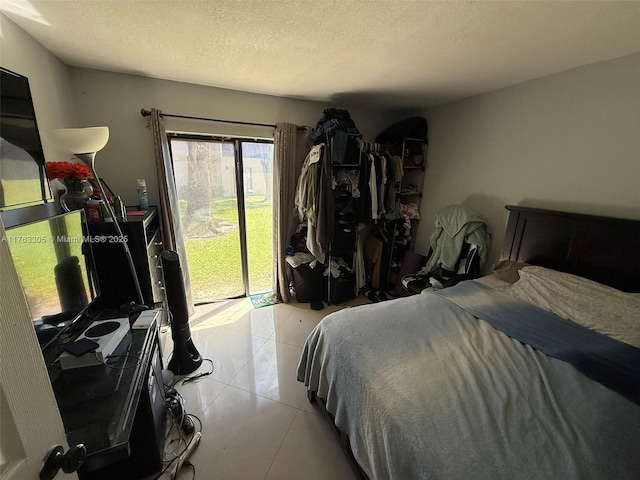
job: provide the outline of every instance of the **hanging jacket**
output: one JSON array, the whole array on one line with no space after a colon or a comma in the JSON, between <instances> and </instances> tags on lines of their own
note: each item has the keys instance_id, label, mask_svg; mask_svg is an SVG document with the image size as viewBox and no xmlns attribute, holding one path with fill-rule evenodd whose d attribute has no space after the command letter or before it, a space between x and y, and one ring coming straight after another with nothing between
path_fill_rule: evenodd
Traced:
<instances>
[{"instance_id":1,"label":"hanging jacket","mask_svg":"<svg viewBox=\"0 0 640 480\"><path fill-rule=\"evenodd\" d=\"M450 205L437 212L435 226L436 228L430 238L432 253L421 273L426 274L441 266L445 270L454 271L464 242L478 246L477 250L480 260L480 269L484 265L491 240L491 233L484 218L463 205Z\"/></svg>"},{"instance_id":2,"label":"hanging jacket","mask_svg":"<svg viewBox=\"0 0 640 480\"><path fill-rule=\"evenodd\" d=\"M306 219L307 227L306 245L308 249L320 263L325 263L325 253L333 234L334 205L332 192L331 175L331 166L326 158L324 143L312 147L304 162L298 181L294 202L301 222Z\"/></svg>"},{"instance_id":3,"label":"hanging jacket","mask_svg":"<svg viewBox=\"0 0 640 480\"><path fill-rule=\"evenodd\" d=\"M304 162L298 179L294 201L299 217L301 223L305 218L310 219L315 225L316 207L316 193L318 182L319 170L323 153L324 145L315 145L307 155Z\"/></svg>"}]
</instances>

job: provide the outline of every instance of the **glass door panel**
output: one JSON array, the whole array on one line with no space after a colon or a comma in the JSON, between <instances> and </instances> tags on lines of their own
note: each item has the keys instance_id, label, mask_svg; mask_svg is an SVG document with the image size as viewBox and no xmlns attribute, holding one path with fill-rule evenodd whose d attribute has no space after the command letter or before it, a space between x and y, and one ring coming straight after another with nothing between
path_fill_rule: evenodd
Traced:
<instances>
[{"instance_id":1,"label":"glass door panel","mask_svg":"<svg viewBox=\"0 0 640 480\"><path fill-rule=\"evenodd\" d=\"M243 172L244 202L248 264L249 294L256 294L272 291L273 261L273 181L273 144L269 142L256 142L242 141L241 145Z\"/></svg>"},{"instance_id":2,"label":"glass door panel","mask_svg":"<svg viewBox=\"0 0 640 480\"><path fill-rule=\"evenodd\" d=\"M273 216L272 212L273 180L273 142L267 141L171 135L170 141L177 189L194 301L199 302L269 292L272 288L273 264Z\"/></svg>"},{"instance_id":3,"label":"glass door panel","mask_svg":"<svg viewBox=\"0 0 640 480\"><path fill-rule=\"evenodd\" d=\"M240 233L240 219L237 200L236 161L235 142L204 139L170 138L176 186L180 207L181 220L183 225L188 265L190 274L193 299L198 302L244 295L244 289Z\"/></svg>"}]
</instances>

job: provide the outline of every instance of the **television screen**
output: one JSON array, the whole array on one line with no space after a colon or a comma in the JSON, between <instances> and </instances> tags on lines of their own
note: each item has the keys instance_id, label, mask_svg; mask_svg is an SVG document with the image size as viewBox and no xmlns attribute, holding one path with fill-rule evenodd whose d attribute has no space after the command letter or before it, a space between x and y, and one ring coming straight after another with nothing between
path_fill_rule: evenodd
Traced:
<instances>
[{"instance_id":1,"label":"television screen","mask_svg":"<svg viewBox=\"0 0 640 480\"><path fill-rule=\"evenodd\" d=\"M24 291L41 348L43 348L62 331L74 322L90 303L97 297L98 291L95 281L91 244L88 237L83 210L79 210L7 228L5 240L8 244Z\"/></svg>"},{"instance_id":2,"label":"television screen","mask_svg":"<svg viewBox=\"0 0 640 480\"><path fill-rule=\"evenodd\" d=\"M51 200L51 193L46 179L45 160L35 114L28 78L0 67L0 210L44 203Z\"/></svg>"}]
</instances>

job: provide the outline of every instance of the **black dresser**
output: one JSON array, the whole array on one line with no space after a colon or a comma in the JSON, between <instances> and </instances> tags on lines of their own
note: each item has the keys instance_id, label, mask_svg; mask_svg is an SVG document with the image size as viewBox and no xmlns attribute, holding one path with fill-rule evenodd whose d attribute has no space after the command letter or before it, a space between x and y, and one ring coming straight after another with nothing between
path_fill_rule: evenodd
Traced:
<instances>
[{"instance_id":1,"label":"black dresser","mask_svg":"<svg viewBox=\"0 0 640 480\"><path fill-rule=\"evenodd\" d=\"M134 211L128 211L127 220L118 222L131 253L143 296L143 303L151 306L164 300L160 259L160 254L163 250L160 223L157 208L153 205L143 214L139 214ZM125 253L112 222L102 222L98 223L89 223L89 233L92 238L91 247L92 247L98 282L100 287L102 305L109 308L118 307L130 301L137 303L136 292Z\"/></svg>"}]
</instances>

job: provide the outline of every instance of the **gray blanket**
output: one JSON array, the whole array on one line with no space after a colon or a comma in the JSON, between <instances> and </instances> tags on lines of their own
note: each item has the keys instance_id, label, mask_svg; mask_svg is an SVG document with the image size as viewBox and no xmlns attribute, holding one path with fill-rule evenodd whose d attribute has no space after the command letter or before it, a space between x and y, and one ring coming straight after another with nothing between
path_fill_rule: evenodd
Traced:
<instances>
[{"instance_id":1,"label":"gray blanket","mask_svg":"<svg viewBox=\"0 0 640 480\"><path fill-rule=\"evenodd\" d=\"M494 290L475 281L465 281L452 287L434 293L448 299L476 317L481 318L494 328L523 343L531 346L538 351L569 363L582 373L624 396L636 404L640 406L640 349L539 308L535 306Z\"/></svg>"},{"instance_id":2,"label":"gray blanket","mask_svg":"<svg viewBox=\"0 0 640 480\"><path fill-rule=\"evenodd\" d=\"M435 295L417 295L411 297L348 309L327 316L312 332L307 340L299 365L298 378L325 400L339 428L350 436L354 456L372 480L449 479L635 479L640 471L640 407L582 374L569 364L549 357L499 332L446 299Z\"/></svg>"}]
</instances>

